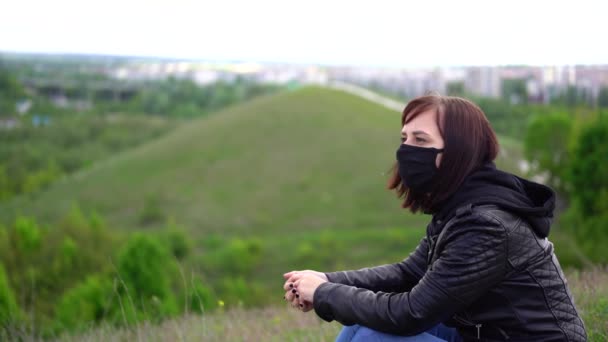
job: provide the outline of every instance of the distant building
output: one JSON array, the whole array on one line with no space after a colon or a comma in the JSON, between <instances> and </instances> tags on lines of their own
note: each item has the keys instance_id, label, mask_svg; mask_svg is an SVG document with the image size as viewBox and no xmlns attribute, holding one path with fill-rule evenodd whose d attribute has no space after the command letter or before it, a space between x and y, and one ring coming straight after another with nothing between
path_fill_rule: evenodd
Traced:
<instances>
[{"instance_id":1,"label":"distant building","mask_svg":"<svg viewBox=\"0 0 608 342\"><path fill-rule=\"evenodd\" d=\"M501 82L500 71L494 67L469 67L471 68L466 68L464 84L467 92L487 97L497 98L501 96Z\"/></svg>"}]
</instances>

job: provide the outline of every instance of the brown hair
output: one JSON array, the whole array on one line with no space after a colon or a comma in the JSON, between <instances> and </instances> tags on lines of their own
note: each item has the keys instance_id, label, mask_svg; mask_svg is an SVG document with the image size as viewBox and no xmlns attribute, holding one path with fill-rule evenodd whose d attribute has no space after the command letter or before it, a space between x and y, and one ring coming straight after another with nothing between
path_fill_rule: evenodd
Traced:
<instances>
[{"instance_id":1,"label":"brown hair","mask_svg":"<svg viewBox=\"0 0 608 342\"><path fill-rule=\"evenodd\" d=\"M493 161L496 157L499 150L498 142L495 134L482 110L472 102L463 98L437 95L433 94L418 97L409 102L403 111L401 119L401 127L423 112L430 110L436 110L437 124L444 141L444 150L433 188L430 193L424 194L411 192L408 188L404 186L398 171L398 163L393 164L387 186L390 190L395 189L399 197L404 199L402 207L414 212L421 210L427 213L431 213L436 210L438 205L453 194L463 182L468 175L484 164Z\"/></svg>"}]
</instances>

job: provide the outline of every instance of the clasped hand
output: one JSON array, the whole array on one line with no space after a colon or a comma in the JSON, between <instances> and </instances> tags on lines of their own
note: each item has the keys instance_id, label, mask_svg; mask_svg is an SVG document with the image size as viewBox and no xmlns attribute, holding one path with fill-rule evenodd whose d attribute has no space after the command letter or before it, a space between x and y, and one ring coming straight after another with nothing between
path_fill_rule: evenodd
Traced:
<instances>
[{"instance_id":1,"label":"clasped hand","mask_svg":"<svg viewBox=\"0 0 608 342\"><path fill-rule=\"evenodd\" d=\"M292 307L301 309L303 312L307 312L313 309L313 301L314 293L318 286L328 281L327 277L324 273L311 270L305 270L303 271L292 271L284 274L283 276L285 280L284 286L285 294L284 299L290 303Z\"/></svg>"}]
</instances>

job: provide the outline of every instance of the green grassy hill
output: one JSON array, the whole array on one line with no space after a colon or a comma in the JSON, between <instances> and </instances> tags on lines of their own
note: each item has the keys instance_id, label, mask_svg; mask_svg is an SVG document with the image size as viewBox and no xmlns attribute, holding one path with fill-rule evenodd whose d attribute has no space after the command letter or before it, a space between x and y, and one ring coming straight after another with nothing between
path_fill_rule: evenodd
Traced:
<instances>
[{"instance_id":1,"label":"green grassy hill","mask_svg":"<svg viewBox=\"0 0 608 342\"><path fill-rule=\"evenodd\" d=\"M56 184L34 199L22 197L0 206L0 219L11 218L15 213L32 214L44 222L51 222L67 211L73 202L78 202L85 211L94 210L106 218L111 227L132 229L139 226L138 216L148 197L157 201L163 213L195 231L242 234L262 232L281 233L288 231L369 227L401 226L406 222L419 227L425 220L408 218L398 208L398 202L385 189L386 173L394 159L394 153L399 140L399 115L370 102L342 92L318 88L305 88L298 91L265 97L217 113L211 117L191 122L159 140L113 157L108 161Z\"/></svg>"}]
</instances>

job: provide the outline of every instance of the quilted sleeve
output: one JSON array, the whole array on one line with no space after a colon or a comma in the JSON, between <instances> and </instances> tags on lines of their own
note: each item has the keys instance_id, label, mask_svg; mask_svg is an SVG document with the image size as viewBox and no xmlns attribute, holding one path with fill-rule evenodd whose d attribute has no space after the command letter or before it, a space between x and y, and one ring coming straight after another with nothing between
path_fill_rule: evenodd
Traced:
<instances>
[{"instance_id":1,"label":"quilted sleeve","mask_svg":"<svg viewBox=\"0 0 608 342\"><path fill-rule=\"evenodd\" d=\"M356 270L325 273L330 282L367 289L375 292L379 291L392 292L401 292L408 291L419 282L426 270L427 257L429 246L425 236L421 241L415 250L405 259L401 262Z\"/></svg>"},{"instance_id":2,"label":"quilted sleeve","mask_svg":"<svg viewBox=\"0 0 608 342\"><path fill-rule=\"evenodd\" d=\"M501 225L496 221L474 214L468 216L451 226L445 237L445 242L431 270L427 271L418 283L409 292L376 292L348 285L332 283L323 283L314 293L313 303L316 313L326 321L336 320L345 325L360 324L379 331L400 335L414 335L425 331L466 308L483 294L502 280L507 270L507 236Z\"/></svg>"}]
</instances>

